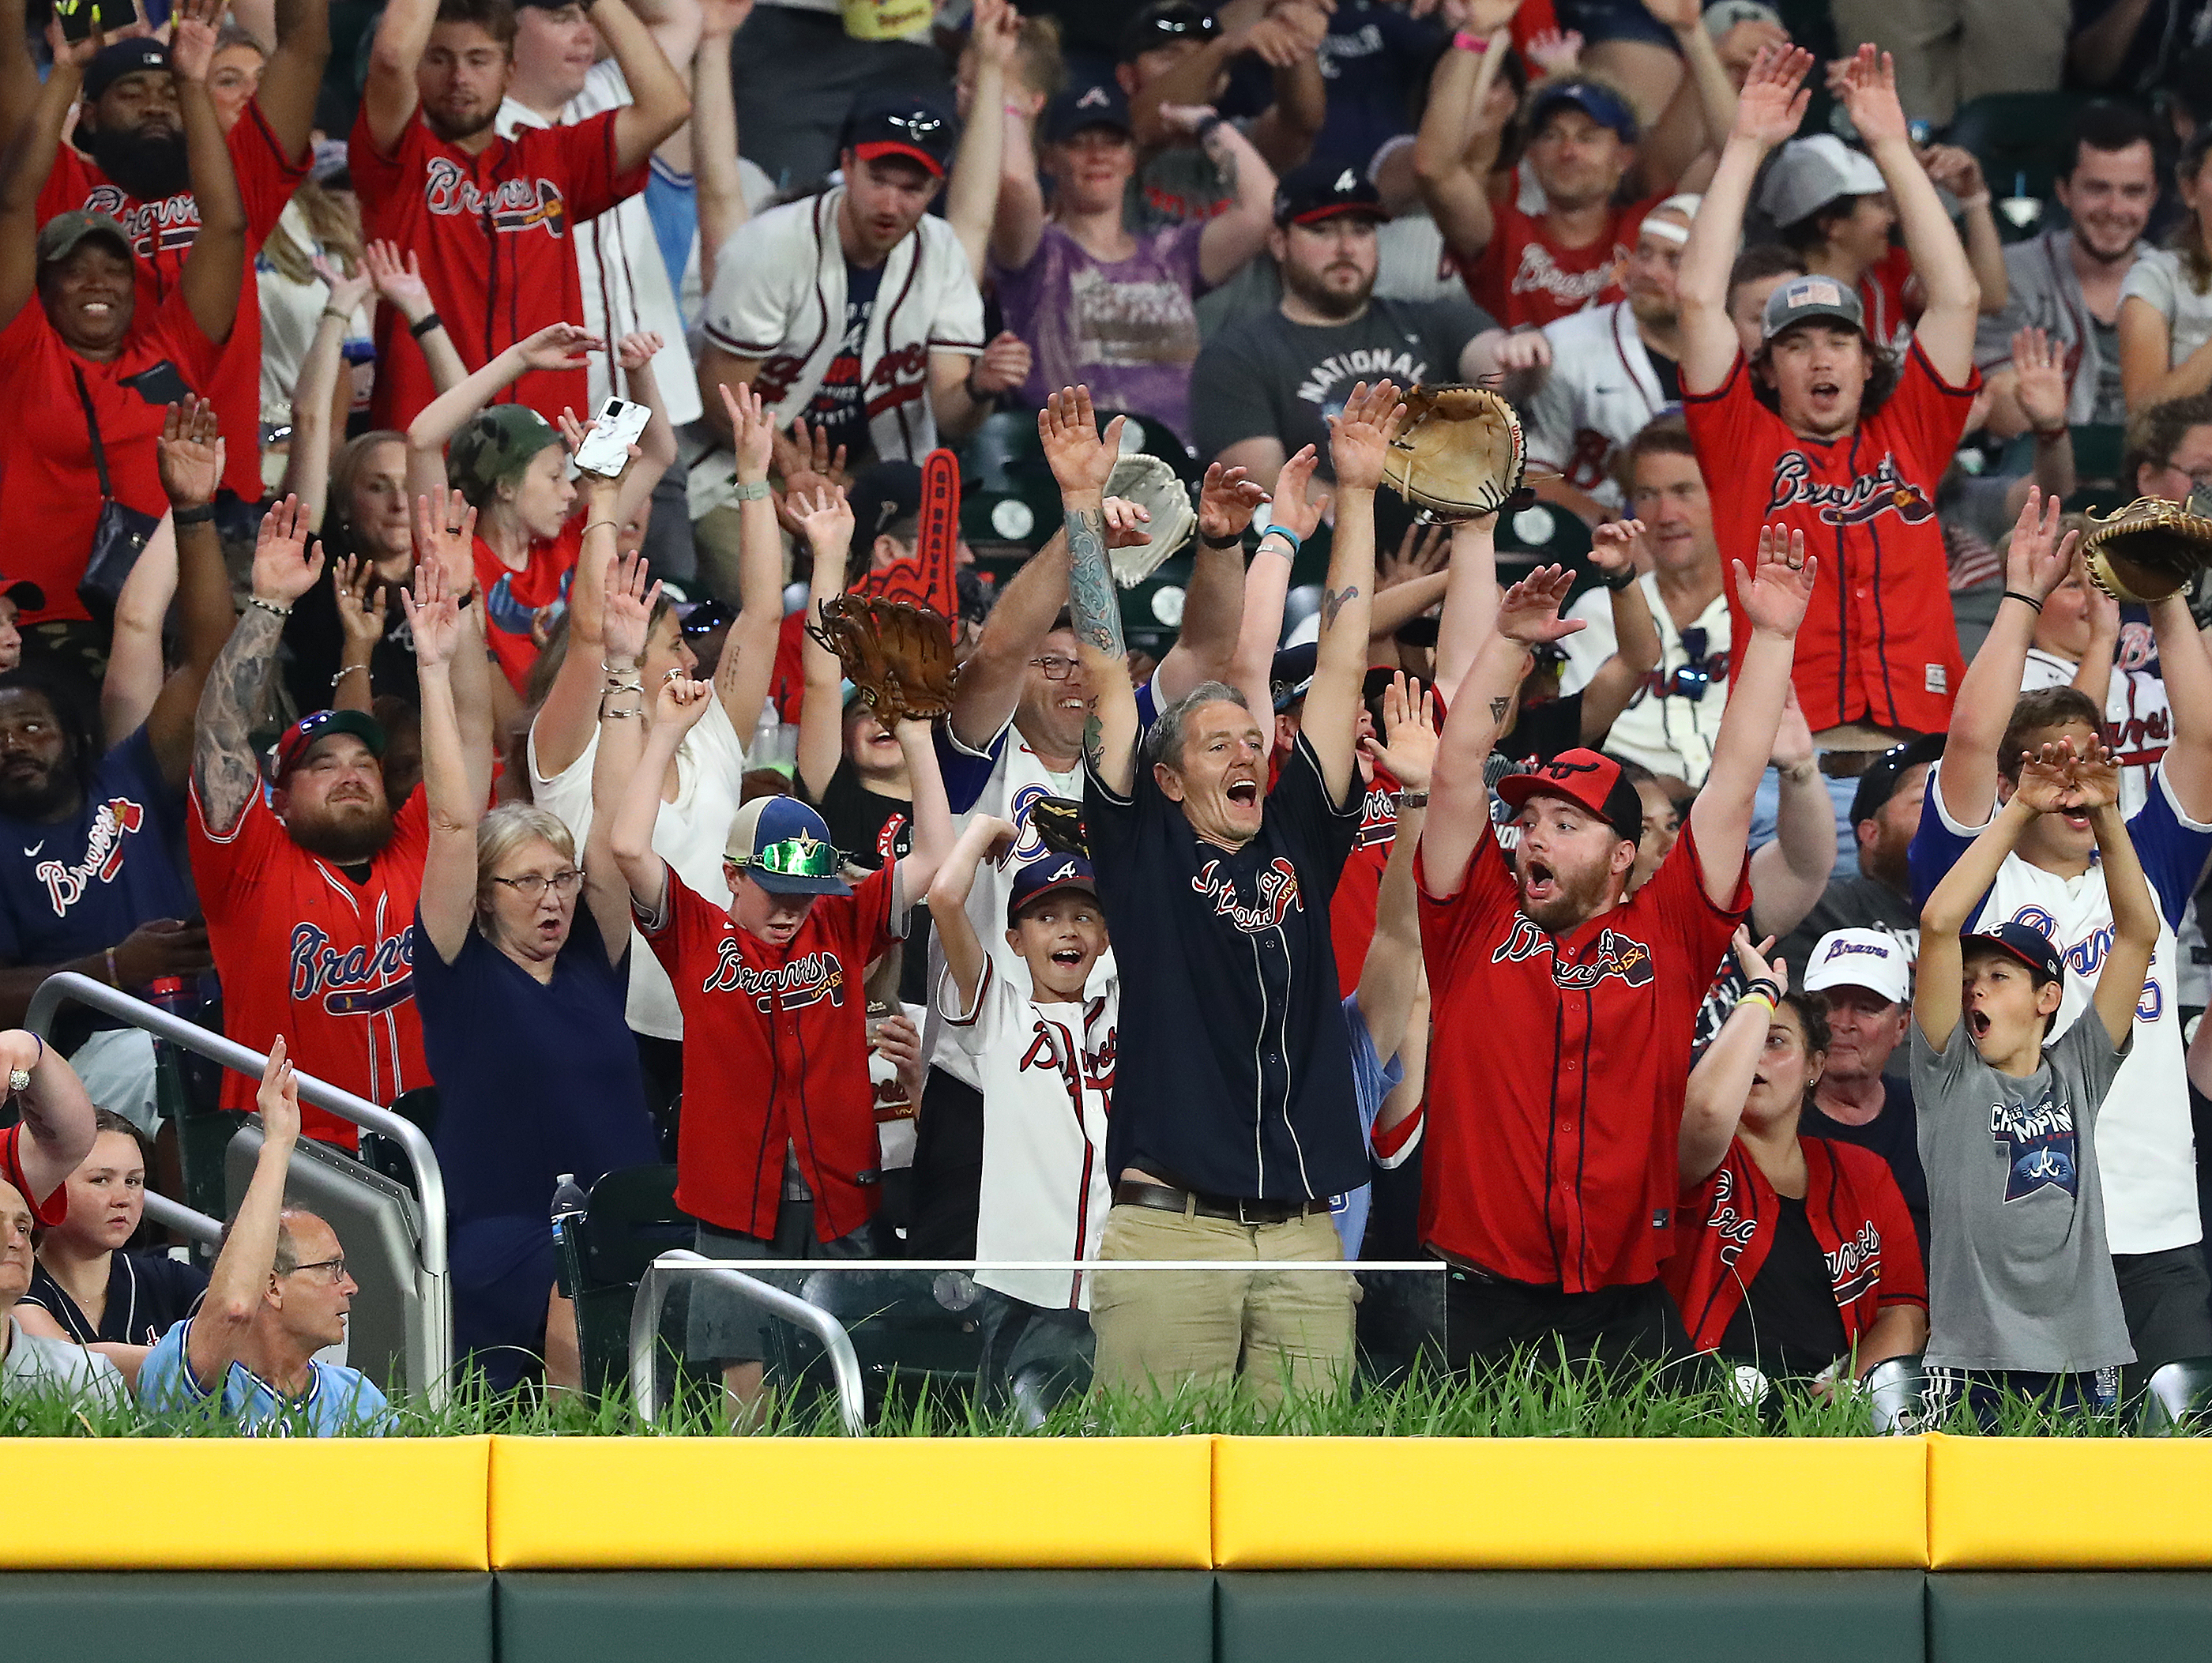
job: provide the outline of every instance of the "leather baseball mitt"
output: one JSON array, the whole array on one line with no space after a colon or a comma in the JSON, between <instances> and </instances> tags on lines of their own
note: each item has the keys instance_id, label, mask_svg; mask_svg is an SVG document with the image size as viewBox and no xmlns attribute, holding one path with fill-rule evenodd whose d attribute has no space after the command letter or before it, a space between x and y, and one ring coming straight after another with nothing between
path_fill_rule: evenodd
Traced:
<instances>
[{"instance_id":1,"label":"leather baseball mitt","mask_svg":"<svg viewBox=\"0 0 2212 1663\"><path fill-rule=\"evenodd\" d=\"M1510 404L1490 389L1465 383L1418 386L1406 395L1407 417L1385 464L1384 479L1406 500L1437 521L1455 522L1496 513L1521 487L1527 458L1521 422Z\"/></svg>"},{"instance_id":2,"label":"leather baseball mitt","mask_svg":"<svg viewBox=\"0 0 2212 1663\"><path fill-rule=\"evenodd\" d=\"M2088 575L2105 592L2121 602L2149 603L2192 587L2212 561L2212 519L2196 511L2211 506L2193 496L2188 507L2161 499L2142 498L2097 525L2083 537L2080 549Z\"/></svg>"},{"instance_id":3,"label":"leather baseball mitt","mask_svg":"<svg viewBox=\"0 0 2212 1663\"><path fill-rule=\"evenodd\" d=\"M807 625L812 638L838 657L844 671L887 728L903 719L933 719L949 712L952 701L955 671L951 623L941 615L929 608L876 597L847 594L823 602L819 622Z\"/></svg>"}]
</instances>

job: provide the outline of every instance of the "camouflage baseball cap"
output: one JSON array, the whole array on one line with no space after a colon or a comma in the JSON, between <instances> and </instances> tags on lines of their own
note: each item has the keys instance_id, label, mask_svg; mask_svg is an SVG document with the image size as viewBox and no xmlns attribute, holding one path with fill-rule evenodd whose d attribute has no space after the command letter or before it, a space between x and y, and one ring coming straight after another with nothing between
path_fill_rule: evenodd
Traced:
<instances>
[{"instance_id":1,"label":"camouflage baseball cap","mask_svg":"<svg viewBox=\"0 0 2212 1663\"><path fill-rule=\"evenodd\" d=\"M533 409L514 403L489 406L471 417L451 442L447 459L449 480L472 502L481 502L495 483L520 475L542 450L563 442L556 429Z\"/></svg>"},{"instance_id":2,"label":"camouflage baseball cap","mask_svg":"<svg viewBox=\"0 0 2212 1663\"><path fill-rule=\"evenodd\" d=\"M121 224L109 215L79 209L64 212L47 221L40 229L36 243L36 257L39 265L65 258L88 238L100 237L112 242L127 260L134 258L130 237Z\"/></svg>"}]
</instances>

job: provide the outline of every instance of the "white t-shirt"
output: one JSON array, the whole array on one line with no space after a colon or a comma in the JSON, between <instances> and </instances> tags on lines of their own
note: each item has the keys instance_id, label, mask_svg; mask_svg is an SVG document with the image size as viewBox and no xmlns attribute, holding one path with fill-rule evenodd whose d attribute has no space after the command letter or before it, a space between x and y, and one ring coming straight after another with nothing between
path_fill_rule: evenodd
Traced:
<instances>
[{"instance_id":1,"label":"white t-shirt","mask_svg":"<svg viewBox=\"0 0 2212 1663\"><path fill-rule=\"evenodd\" d=\"M5 1356L0 1358L0 1398L46 1396L120 1407L129 1401L130 1393L115 1363L70 1340L36 1337L27 1332L10 1314L0 1314L0 1327L8 1343Z\"/></svg>"},{"instance_id":2,"label":"white t-shirt","mask_svg":"<svg viewBox=\"0 0 2212 1663\"><path fill-rule=\"evenodd\" d=\"M2106 704L2106 742L2115 748L2123 768L2120 807L2124 816L2131 817L2144 807L2153 770L2166 751L2172 737L2172 713L2163 680L2140 670L2124 670L2116 666L2111 673ZM2042 649L2028 650L2021 684L2022 692L2070 685L2079 668L2075 663Z\"/></svg>"},{"instance_id":3,"label":"white t-shirt","mask_svg":"<svg viewBox=\"0 0 2212 1663\"><path fill-rule=\"evenodd\" d=\"M2122 304L2131 295L2145 300L2166 319L2170 332L2169 366L2180 364L2198 347L2212 338L2212 293L2199 292L2193 285L2176 251L2148 248L2130 267L2122 285Z\"/></svg>"},{"instance_id":4,"label":"white t-shirt","mask_svg":"<svg viewBox=\"0 0 2212 1663\"><path fill-rule=\"evenodd\" d=\"M661 802L652 844L688 887L717 906L726 907L731 895L721 866L728 833L740 805L744 746L718 697L679 745L676 757L679 788L675 802ZM592 818L592 775L599 734L596 727L582 754L557 776L548 779L539 766L533 724L527 756L534 800L568 825L581 850ZM633 930L627 1017L633 1031L659 1038L681 1040L682 1024L672 984L643 938Z\"/></svg>"}]
</instances>

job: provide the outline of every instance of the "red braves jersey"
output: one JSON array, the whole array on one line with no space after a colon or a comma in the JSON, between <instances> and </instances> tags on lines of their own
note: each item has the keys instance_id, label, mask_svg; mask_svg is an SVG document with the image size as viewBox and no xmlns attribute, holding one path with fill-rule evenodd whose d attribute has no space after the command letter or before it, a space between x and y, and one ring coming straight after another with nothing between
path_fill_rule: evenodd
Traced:
<instances>
[{"instance_id":1,"label":"red braves jersey","mask_svg":"<svg viewBox=\"0 0 2212 1663\"><path fill-rule=\"evenodd\" d=\"M1741 873L1729 908L1716 907L1705 894L1691 829L1632 899L1559 938L1522 914L1509 863L1486 826L1459 895L1436 900L1421 877L1421 926L1433 1009L1419 1234L1424 1243L1504 1278L1579 1292L1650 1281L1672 1244L1669 1229L1677 1189L1677 1149L1695 1015L1711 974L1752 897Z\"/></svg>"},{"instance_id":2,"label":"red braves jersey","mask_svg":"<svg viewBox=\"0 0 2212 1663\"><path fill-rule=\"evenodd\" d=\"M860 1229L878 1207L878 1144L869 1071L863 980L868 966L899 938L892 907L897 866L893 863L866 877L848 897L818 897L789 945L775 948L737 926L725 909L702 899L668 871L662 920L639 920L641 930L673 983L684 1020L684 1113L679 1133L678 1202L684 1211L721 1230L764 1238L774 1236L789 1146L814 1199L817 1235L826 1242Z\"/></svg>"},{"instance_id":3,"label":"red braves jersey","mask_svg":"<svg viewBox=\"0 0 2212 1663\"><path fill-rule=\"evenodd\" d=\"M1824 1256L1848 1343L1856 1345L1883 1308L1901 1304L1927 1306L1925 1276L1910 1214L1887 1162L1869 1150L1808 1136L1799 1140L1808 1167L1807 1217ZM1778 1193L1741 1142L1732 1141L1721 1166L1703 1182L1683 1188L1675 1221L1675 1250L1662 1272L1697 1350L1715 1350L1765 1261L1779 1210Z\"/></svg>"},{"instance_id":4,"label":"red braves jersey","mask_svg":"<svg viewBox=\"0 0 2212 1663\"><path fill-rule=\"evenodd\" d=\"M1462 268L1463 281L1474 300L1506 328L1538 327L1588 307L1624 299L1621 276L1644 216L1663 197L1655 197L1613 209L1603 234L1583 248L1565 248L1552 240L1546 218L1524 214L1510 199L1493 203L1495 228L1491 242L1472 264Z\"/></svg>"},{"instance_id":5,"label":"red braves jersey","mask_svg":"<svg viewBox=\"0 0 2212 1663\"><path fill-rule=\"evenodd\" d=\"M46 1197L33 1195L20 1160L20 1144L26 1130L20 1123L0 1132L0 1177L26 1199L38 1223L50 1227L60 1223L66 1217L68 1207L66 1182L58 1185Z\"/></svg>"},{"instance_id":6,"label":"red braves jersey","mask_svg":"<svg viewBox=\"0 0 2212 1663\"><path fill-rule=\"evenodd\" d=\"M1820 561L1816 590L1796 640L1793 681L1807 720L1815 732L1850 721L1923 733L1945 731L1963 667L1952 610L1944 545L1934 502L1936 485L1953 458L1980 374L1955 388L1942 381L1916 339L1905 356L1898 388L1851 433L1829 442L1799 437L1759 397L1741 355L1717 391L1686 398L1686 420L1711 499L1715 537L1724 555L1752 564L1763 524L1782 522L1805 531L1807 552ZM1730 564L1725 566L1734 642L1749 641Z\"/></svg>"},{"instance_id":7,"label":"red braves jersey","mask_svg":"<svg viewBox=\"0 0 2212 1663\"><path fill-rule=\"evenodd\" d=\"M1372 780L1365 786L1361 825L1330 902L1331 933L1340 986L1347 992L1357 987L1375 932L1381 882L1396 837L1395 781L1378 767Z\"/></svg>"},{"instance_id":8,"label":"red braves jersey","mask_svg":"<svg viewBox=\"0 0 2212 1663\"><path fill-rule=\"evenodd\" d=\"M263 1053L281 1034L298 1069L384 1107L402 1093L429 1083L411 971L414 928L428 845L426 794L416 791L396 816L393 836L370 864L367 881L357 883L337 865L294 843L264 792L256 791L234 828L221 834L207 825L195 785L190 800L190 844L193 871L225 998L225 1029L229 1037ZM303 1102L303 1129L310 1136L350 1149L359 1142L356 1126ZM258 1082L236 1071L225 1071L222 1108L251 1113Z\"/></svg>"},{"instance_id":9,"label":"red braves jersey","mask_svg":"<svg viewBox=\"0 0 2212 1663\"><path fill-rule=\"evenodd\" d=\"M236 319L204 391L215 404L225 445L224 485L248 504L259 501L264 493L259 459L261 326L254 257L307 172L304 159L288 158L256 101L250 101L228 134L228 149L247 217L247 257ZM188 188L155 203L135 199L79 152L64 143L38 202L39 223L79 209L111 215L124 226L137 253L137 308L149 315L175 287L200 224L196 199Z\"/></svg>"},{"instance_id":10,"label":"red braves jersey","mask_svg":"<svg viewBox=\"0 0 2212 1663\"><path fill-rule=\"evenodd\" d=\"M530 673L541 653L533 626L541 609L564 599L579 558L586 517L580 511L571 518L555 539L532 539L525 566L520 572L508 567L480 536L474 540L473 555L478 587L486 598L487 636L494 659L518 695L526 695Z\"/></svg>"},{"instance_id":11,"label":"red braves jersey","mask_svg":"<svg viewBox=\"0 0 2212 1663\"><path fill-rule=\"evenodd\" d=\"M409 122L392 154L381 152L371 134L365 105L349 142L350 173L361 203L365 233L420 254L424 281L462 360L472 371L516 342L553 323L583 320L583 292L569 226L602 214L643 188L647 166L617 172L612 110L571 125L524 130L471 154L436 137L418 115ZM420 348L390 308L382 308L376 321L377 371L370 425L403 429L436 394ZM588 407L588 373L580 369L526 373L508 396L555 421L564 404L584 415Z\"/></svg>"}]
</instances>

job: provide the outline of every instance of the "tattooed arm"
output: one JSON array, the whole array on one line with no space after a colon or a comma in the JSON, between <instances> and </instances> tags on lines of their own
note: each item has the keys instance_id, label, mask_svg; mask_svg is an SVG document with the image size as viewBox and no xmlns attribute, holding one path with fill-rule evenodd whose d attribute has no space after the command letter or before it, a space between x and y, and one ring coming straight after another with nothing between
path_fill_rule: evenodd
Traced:
<instances>
[{"instance_id":1,"label":"tattooed arm","mask_svg":"<svg viewBox=\"0 0 2212 1663\"><path fill-rule=\"evenodd\" d=\"M295 495L274 506L263 519L252 568L252 598L210 673L199 701L192 775L207 828L219 836L234 830L262 779L249 736L267 691L285 616L321 576L325 560L319 543L309 551L307 515Z\"/></svg>"},{"instance_id":2,"label":"tattooed arm","mask_svg":"<svg viewBox=\"0 0 2212 1663\"><path fill-rule=\"evenodd\" d=\"M1087 388L1078 386L1051 396L1038 418L1045 455L1061 489L1069 560L1069 598L1079 652L1093 689L1094 710L1084 738L1090 765L1108 789L1126 798L1133 790L1139 722L1123 634L1119 601L1108 561L1103 491L1118 452L1122 418L1115 417L1101 440Z\"/></svg>"},{"instance_id":3,"label":"tattooed arm","mask_svg":"<svg viewBox=\"0 0 2212 1663\"><path fill-rule=\"evenodd\" d=\"M1320 764L1330 801L1341 802L1355 768L1358 716L1367 664L1370 614L1375 580L1373 499L1389 447L1405 413L1396 389L1386 379L1370 389L1364 381L1354 387L1340 416L1328 417L1331 455L1337 486L1337 513L1322 607L1315 677L1306 701L1302 728Z\"/></svg>"}]
</instances>

